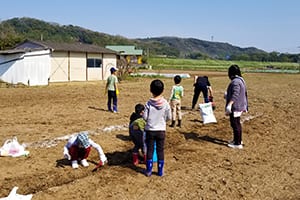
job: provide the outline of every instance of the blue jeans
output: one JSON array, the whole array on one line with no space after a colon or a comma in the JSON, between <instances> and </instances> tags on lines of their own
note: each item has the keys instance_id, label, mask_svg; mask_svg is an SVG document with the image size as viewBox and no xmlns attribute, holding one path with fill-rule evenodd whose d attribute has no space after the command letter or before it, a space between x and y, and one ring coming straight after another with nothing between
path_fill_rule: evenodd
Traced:
<instances>
[{"instance_id":1,"label":"blue jeans","mask_svg":"<svg viewBox=\"0 0 300 200\"><path fill-rule=\"evenodd\" d=\"M107 104L108 108L109 111L113 111L117 112L118 111L117 108L117 98L116 91L112 91L108 90L108 100ZM111 107L111 100L113 100L113 110Z\"/></svg>"}]
</instances>

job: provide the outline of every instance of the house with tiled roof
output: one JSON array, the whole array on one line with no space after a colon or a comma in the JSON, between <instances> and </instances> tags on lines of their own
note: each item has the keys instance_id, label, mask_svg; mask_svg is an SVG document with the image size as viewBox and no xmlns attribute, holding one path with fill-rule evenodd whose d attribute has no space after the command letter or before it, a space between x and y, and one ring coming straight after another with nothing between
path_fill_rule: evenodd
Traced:
<instances>
[{"instance_id":1,"label":"house with tiled roof","mask_svg":"<svg viewBox=\"0 0 300 200\"><path fill-rule=\"evenodd\" d=\"M106 80L110 73L110 67L117 67L117 60L118 52L100 46L78 43L61 43L41 41L36 41L26 40L10 50L0 51L0 81L1 81L13 84L21 83L27 85L46 85L50 82L90 81L99 80Z\"/></svg>"},{"instance_id":2,"label":"house with tiled roof","mask_svg":"<svg viewBox=\"0 0 300 200\"><path fill-rule=\"evenodd\" d=\"M122 56L126 59L128 63L141 64L142 64L142 60L143 50L139 49L136 49L136 47L131 45L107 45L105 47L114 51L118 52L120 56Z\"/></svg>"}]
</instances>

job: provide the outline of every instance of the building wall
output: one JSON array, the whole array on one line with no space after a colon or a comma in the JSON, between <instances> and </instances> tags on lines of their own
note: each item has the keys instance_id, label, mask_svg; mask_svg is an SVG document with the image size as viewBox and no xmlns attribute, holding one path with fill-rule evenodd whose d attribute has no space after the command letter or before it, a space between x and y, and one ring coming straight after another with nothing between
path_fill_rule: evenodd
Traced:
<instances>
[{"instance_id":1,"label":"building wall","mask_svg":"<svg viewBox=\"0 0 300 200\"><path fill-rule=\"evenodd\" d=\"M80 53L70 52L70 81L85 81L87 80L86 71L87 73L86 60L86 53Z\"/></svg>"},{"instance_id":2,"label":"building wall","mask_svg":"<svg viewBox=\"0 0 300 200\"><path fill-rule=\"evenodd\" d=\"M28 84L28 80L26 75L24 71L24 57L25 53L21 53L23 54L16 54L1 56L0 59L1 64L0 67L0 80L8 83L13 84L22 83L26 85Z\"/></svg>"},{"instance_id":3,"label":"building wall","mask_svg":"<svg viewBox=\"0 0 300 200\"><path fill-rule=\"evenodd\" d=\"M8 83L15 84L21 83L27 85L33 86L40 85L47 85L50 74L50 54L49 50L42 50L40 51L36 51L28 52L21 54L13 54L5 56L1 56L6 63L1 62L0 79L1 80Z\"/></svg>"},{"instance_id":4,"label":"building wall","mask_svg":"<svg viewBox=\"0 0 300 200\"><path fill-rule=\"evenodd\" d=\"M106 80L107 78L110 74L110 69L111 67L115 67L116 69L117 65L117 60L116 55L112 54L104 54L103 57L103 80Z\"/></svg>"},{"instance_id":5,"label":"building wall","mask_svg":"<svg viewBox=\"0 0 300 200\"><path fill-rule=\"evenodd\" d=\"M117 55L113 53L109 54L99 53L73 52L63 51L39 50L34 50L29 52L13 53L4 53L0 54L0 81L8 82L13 84L20 83L32 85L46 85L51 82L87 81L92 80L106 80L110 73L110 67L117 67ZM102 63L101 67L87 67L87 58L93 58L100 59Z\"/></svg>"},{"instance_id":6,"label":"building wall","mask_svg":"<svg viewBox=\"0 0 300 200\"><path fill-rule=\"evenodd\" d=\"M142 56L138 55L126 55L125 58L127 61L127 63L129 63L142 64Z\"/></svg>"},{"instance_id":7,"label":"building wall","mask_svg":"<svg viewBox=\"0 0 300 200\"><path fill-rule=\"evenodd\" d=\"M50 82L55 82L78 81L102 80L106 80L110 73L110 67L116 67L117 63L117 59L115 54L88 53L63 52L57 52L53 51L51 59L51 67ZM102 59L102 67L98 68L87 68L86 63L88 58L97 58Z\"/></svg>"},{"instance_id":8,"label":"building wall","mask_svg":"<svg viewBox=\"0 0 300 200\"><path fill-rule=\"evenodd\" d=\"M19 68L23 70L23 61L24 53L20 53L18 54L12 54L4 55L0 55L0 81L3 81L9 83L14 83L17 81L17 77L13 76L14 74L15 69Z\"/></svg>"},{"instance_id":9,"label":"building wall","mask_svg":"<svg viewBox=\"0 0 300 200\"><path fill-rule=\"evenodd\" d=\"M144 57L140 56L137 56L138 62L138 64L142 64L142 58Z\"/></svg>"},{"instance_id":10,"label":"building wall","mask_svg":"<svg viewBox=\"0 0 300 200\"><path fill-rule=\"evenodd\" d=\"M50 65L50 52L49 50L45 50L43 51L33 52L29 52L25 54L24 61L24 70L28 80L28 85L32 86L41 85L48 85L50 73L51 66Z\"/></svg>"},{"instance_id":11,"label":"building wall","mask_svg":"<svg viewBox=\"0 0 300 200\"><path fill-rule=\"evenodd\" d=\"M51 61L51 67L50 78L50 82L62 82L69 81L69 74L68 63L69 59L68 56L68 52L52 52Z\"/></svg>"},{"instance_id":12,"label":"building wall","mask_svg":"<svg viewBox=\"0 0 300 200\"><path fill-rule=\"evenodd\" d=\"M93 80L102 80L102 76L103 60L102 55L100 52L99 54L93 53L88 53L87 56L89 58L101 59L102 61L102 66L99 68L87 68L87 77L88 81Z\"/></svg>"}]
</instances>

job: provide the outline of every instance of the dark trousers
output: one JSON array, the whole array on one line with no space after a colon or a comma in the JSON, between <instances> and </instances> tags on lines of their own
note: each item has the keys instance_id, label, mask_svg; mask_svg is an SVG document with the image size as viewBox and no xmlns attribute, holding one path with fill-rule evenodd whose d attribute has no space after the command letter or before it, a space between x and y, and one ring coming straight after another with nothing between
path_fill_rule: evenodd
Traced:
<instances>
[{"instance_id":1,"label":"dark trousers","mask_svg":"<svg viewBox=\"0 0 300 200\"><path fill-rule=\"evenodd\" d=\"M194 93L192 103L192 109L194 109L194 108L197 103L199 96L202 91L203 94L204 102L207 103L209 102L208 95L208 91L207 86L196 86L194 89Z\"/></svg>"},{"instance_id":2,"label":"dark trousers","mask_svg":"<svg viewBox=\"0 0 300 200\"><path fill-rule=\"evenodd\" d=\"M137 131L131 131L130 134L132 140L134 144L133 153L138 153L140 148L142 151L142 153L145 153L144 142L144 138L143 131L139 131L139 130Z\"/></svg>"},{"instance_id":3,"label":"dark trousers","mask_svg":"<svg viewBox=\"0 0 300 200\"><path fill-rule=\"evenodd\" d=\"M156 141L156 148L157 156L158 160L164 160L164 149L165 135L165 131L146 131L146 136L147 154L147 160L152 160L153 156L154 148L154 141Z\"/></svg>"},{"instance_id":4,"label":"dark trousers","mask_svg":"<svg viewBox=\"0 0 300 200\"><path fill-rule=\"evenodd\" d=\"M117 109L117 98L116 91L112 91L108 90L108 99L107 104L109 112L110 111L117 111L115 112L119 111ZM111 100L113 100L113 108L111 108Z\"/></svg>"},{"instance_id":5,"label":"dark trousers","mask_svg":"<svg viewBox=\"0 0 300 200\"><path fill-rule=\"evenodd\" d=\"M80 148L76 145L72 145L69 150L69 153L71 157L71 160L79 160L86 159L89 155L91 148L92 147L84 148Z\"/></svg>"},{"instance_id":6,"label":"dark trousers","mask_svg":"<svg viewBox=\"0 0 300 200\"><path fill-rule=\"evenodd\" d=\"M242 140L242 127L240 121L240 117L234 117L232 112L230 115L230 123L233 130L234 138L234 144L236 145L240 145Z\"/></svg>"}]
</instances>

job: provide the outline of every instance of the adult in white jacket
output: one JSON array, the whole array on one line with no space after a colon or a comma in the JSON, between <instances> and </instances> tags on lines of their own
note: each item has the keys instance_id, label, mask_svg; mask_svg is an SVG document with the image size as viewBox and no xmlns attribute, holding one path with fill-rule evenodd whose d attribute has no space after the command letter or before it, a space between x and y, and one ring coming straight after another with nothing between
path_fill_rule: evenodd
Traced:
<instances>
[{"instance_id":1,"label":"adult in white jacket","mask_svg":"<svg viewBox=\"0 0 300 200\"><path fill-rule=\"evenodd\" d=\"M107 159L100 145L96 143L91 139L88 137L88 133L86 132L80 132L79 134L72 136L64 147L64 157L71 161L72 164L72 168L76 169L79 167L78 162L79 160L83 167L87 167L90 165L89 164L86 159L88 158L90 152L92 147L96 149L99 155L100 162L99 165L104 165L107 161Z\"/></svg>"}]
</instances>

